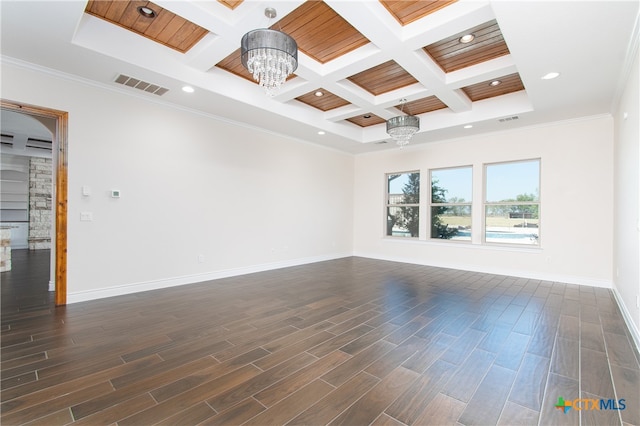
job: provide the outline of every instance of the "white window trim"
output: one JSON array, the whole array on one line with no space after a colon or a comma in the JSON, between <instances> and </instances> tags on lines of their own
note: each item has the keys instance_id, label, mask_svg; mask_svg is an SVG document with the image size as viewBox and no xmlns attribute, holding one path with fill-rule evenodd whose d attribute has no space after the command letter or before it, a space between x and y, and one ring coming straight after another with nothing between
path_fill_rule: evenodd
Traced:
<instances>
[{"instance_id":1,"label":"white window trim","mask_svg":"<svg viewBox=\"0 0 640 426\"><path fill-rule=\"evenodd\" d=\"M512 248L532 248L537 249L542 248L542 207L541 184L542 160L539 156L535 158L531 158L518 160L484 163L482 169L483 182L482 199L482 212L481 210L482 223L480 235L481 237L481 244L486 246ZM486 241L486 207L493 205L538 205L538 236L536 244L525 244L501 242L490 242ZM533 161L538 161L538 202L532 202L519 201L510 202L487 202L487 167L495 165L524 163Z\"/></svg>"},{"instance_id":2,"label":"white window trim","mask_svg":"<svg viewBox=\"0 0 640 426\"><path fill-rule=\"evenodd\" d=\"M427 203L427 214L425 238L426 241L433 242L438 244L442 243L461 244L472 244L474 240L474 193L474 174L475 168L472 163L469 165L465 165L446 167L431 168L428 172L429 179ZM438 206L469 206L471 211L470 215L471 221L471 235L469 240L451 240L435 238L431 237L432 207L436 207ZM432 172L440 170L467 169L467 168L471 170L471 199L469 202L459 203L433 203L431 190L432 186Z\"/></svg>"},{"instance_id":3,"label":"white window trim","mask_svg":"<svg viewBox=\"0 0 640 426\"><path fill-rule=\"evenodd\" d=\"M423 200L423 193L422 174L420 169L406 171L385 173L384 178L385 191L384 192L384 211L383 216L384 220L383 227L383 238L397 240L409 240L414 241L422 239L422 232L423 221L419 220L418 237L407 237L388 235L387 233L388 219L387 215L389 207L418 207L418 217L420 218ZM412 174L417 172L420 176L420 184L419 203L403 204L395 204L389 203L390 199L388 180L390 175Z\"/></svg>"}]
</instances>

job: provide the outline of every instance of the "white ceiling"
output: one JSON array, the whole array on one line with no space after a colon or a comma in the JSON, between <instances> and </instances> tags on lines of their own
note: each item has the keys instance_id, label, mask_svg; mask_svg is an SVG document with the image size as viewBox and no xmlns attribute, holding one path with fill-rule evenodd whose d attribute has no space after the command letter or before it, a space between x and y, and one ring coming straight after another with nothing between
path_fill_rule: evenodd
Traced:
<instances>
[{"instance_id":1,"label":"white ceiling","mask_svg":"<svg viewBox=\"0 0 640 426\"><path fill-rule=\"evenodd\" d=\"M84 13L86 1L22 1L1 0L1 60L37 66L119 91L199 111L216 117L352 153L398 148L386 136L384 124L363 128L344 121L345 116L372 112L386 119L399 113L394 107L400 98L415 99L436 94L449 108L421 115L421 131L410 141L413 145L462 137L474 134L611 113L629 63L629 52L638 37L638 1L460 1L433 14L402 27L377 0L324 0L327 4L370 40L369 44L326 64L321 64L299 52L298 77L288 81L275 98L268 98L259 86L214 66L238 48L242 35L250 30L272 24L264 16L264 7L276 7L279 19L299 6L303 1L245 1L233 11L216 1L154 1L158 5L212 31L185 55L129 31ZM492 19L496 18L511 55L446 74L431 62L421 47ZM413 75L419 74L419 84L376 96L345 82L345 78L392 58ZM470 102L458 88L518 72L525 86L524 91L476 102ZM343 109L322 112L293 99L321 87L349 100L353 104ZM166 87L170 91L160 97L113 83L120 73ZM541 80L551 70L562 74L554 80ZM180 88L186 84L193 86L196 93L186 94ZM499 121L517 115L517 120Z\"/></svg>"}]
</instances>

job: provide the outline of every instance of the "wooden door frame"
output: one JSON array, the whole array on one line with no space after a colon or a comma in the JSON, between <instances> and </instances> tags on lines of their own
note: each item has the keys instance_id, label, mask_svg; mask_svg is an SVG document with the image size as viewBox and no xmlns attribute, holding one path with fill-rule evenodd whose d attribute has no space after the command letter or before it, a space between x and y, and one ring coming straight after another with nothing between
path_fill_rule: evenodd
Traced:
<instances>
[{"instance_id":1,"label":"wooden door frame","mask_svg":"<svg viewBox=\"0 0 640 426\"><path fill-rule=\"evenodd\" d=\"M56 133L54 137L57 147L56 182L55 213L55 306L66 305L67 295L67 212L68 190L68 112L56 110L0 99L0 108L37 117L42 117L55 120Z\"/></svg>"}]
</instances>

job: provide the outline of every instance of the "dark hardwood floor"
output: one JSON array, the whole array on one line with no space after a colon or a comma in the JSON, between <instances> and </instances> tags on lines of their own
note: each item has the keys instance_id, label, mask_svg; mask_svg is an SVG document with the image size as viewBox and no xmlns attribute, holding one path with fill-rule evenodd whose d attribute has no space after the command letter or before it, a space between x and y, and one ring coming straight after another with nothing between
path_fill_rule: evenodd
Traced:
<instances>
[{"instance_id":1,"label":"dark hardwood floor","mask_svg":"<svg viewBox=\"0 0 640 426\"><path fill-rule=\"evenodd\" d=\"M343 424L348 425L473 425L640 424L640 366L623 320L611 292L605 289L359 258L349 258L54 308L48 288L48 251L15 250L12 271L2 273L2 343L1 420L3 425L33 424L140 425L158 424L297 425ZM560 396L566 401L585 400L565 413L555 407ZM602 398L609 408L617 407L625 410L597 409Z\"/></svg>"}]
</instances>

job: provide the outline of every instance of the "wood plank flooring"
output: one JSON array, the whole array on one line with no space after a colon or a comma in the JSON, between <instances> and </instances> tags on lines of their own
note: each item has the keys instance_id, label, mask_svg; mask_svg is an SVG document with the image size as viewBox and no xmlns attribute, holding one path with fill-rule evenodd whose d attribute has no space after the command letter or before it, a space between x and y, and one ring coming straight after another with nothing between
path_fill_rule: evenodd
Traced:
<instances>
[{"instance_id":1,"label":"wood plank flooring","mask_svg":"<svg viewBox=\"0 0 640 426\"><path fill-rule=\"evenodd\" d=\"M613 424L640 425L640 373L639 358L611 292L606 289L382 261L354 257L54 308L52 295L47 292L49 271L48 251L15 250L13 254L13 271L2 273L1 421L3 425L151 425L221 424L226 425L490 425ZM581 399L626 401L624 410L590 410L587 401L565 413L555 407L560 396L569 401Z\"/></svg>"}]
</instances>

